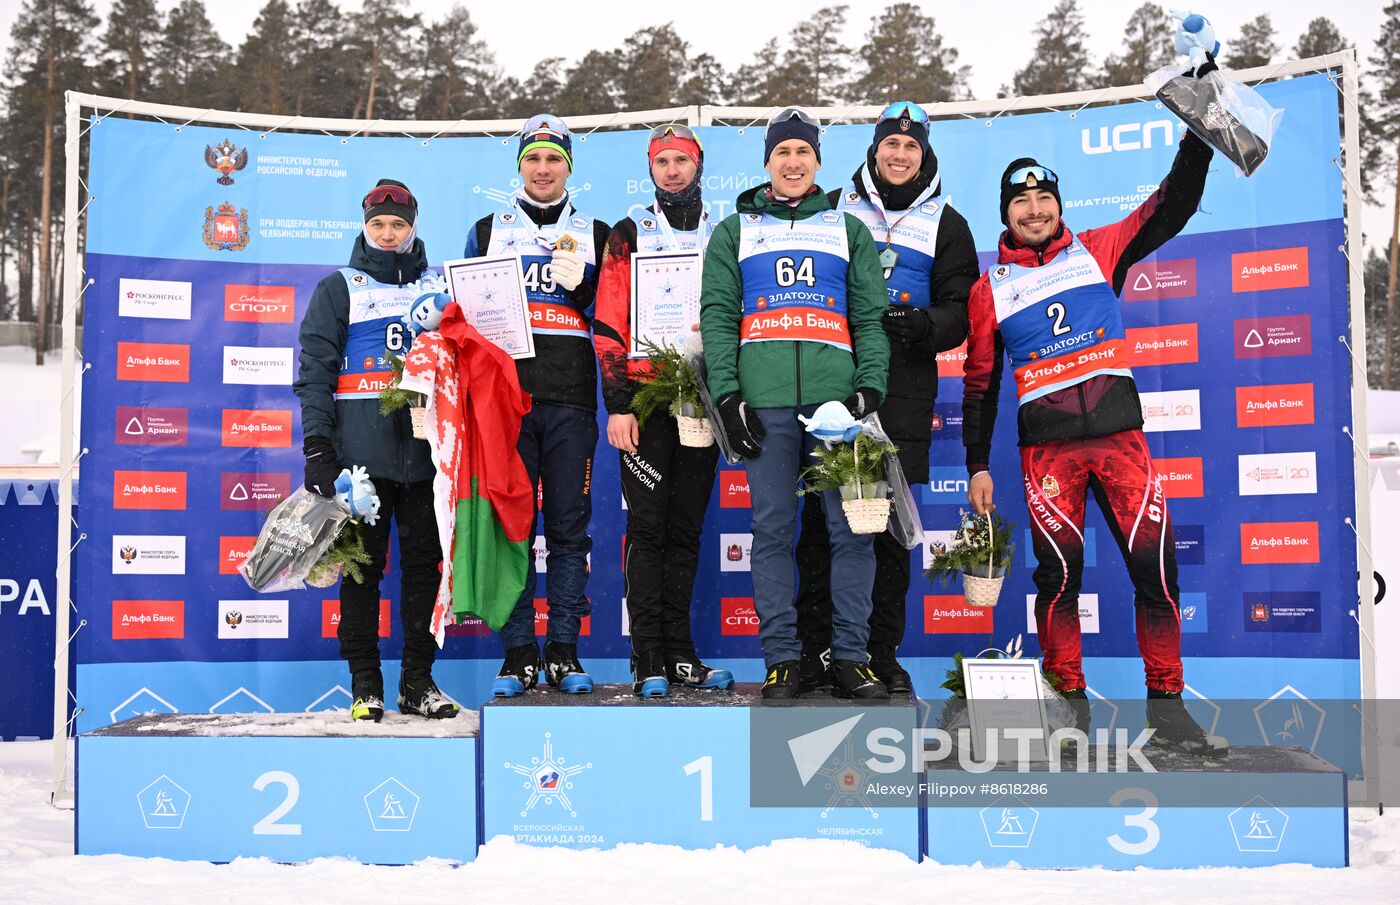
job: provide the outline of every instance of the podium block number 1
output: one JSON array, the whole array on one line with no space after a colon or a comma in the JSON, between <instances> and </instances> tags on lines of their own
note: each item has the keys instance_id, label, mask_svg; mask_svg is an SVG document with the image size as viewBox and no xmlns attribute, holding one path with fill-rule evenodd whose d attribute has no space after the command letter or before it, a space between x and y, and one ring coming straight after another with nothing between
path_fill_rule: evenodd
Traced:
<instances>
[{"instance_id":1,"label":"podium block number 1","mask_svg":"<svg viewBox=\"0 0 1400 905\"><path fill-rule=\"evenodd\" d=\"M252 785L255 790L261 792L269 785L274 783L283 785L286 790L286 797L276 807L254 825L252 831L254 835L283 835L298 836L302 834L302 824L284 824L277 822L294 808L299 798L299 782L293 774L283 771L269 771L259 775Z\"/></svg>"},{"instance_id":2,"label":"podium block number 1","mask_svg":"<svg viewBox=\"0 0 1400 905\"><path fill-rule=\"evenodd\" d=\"M700 822L713 822L713 756L705 755L685 765L684 772L688 775L700 774Z\"/></svg>"}]
</instances>

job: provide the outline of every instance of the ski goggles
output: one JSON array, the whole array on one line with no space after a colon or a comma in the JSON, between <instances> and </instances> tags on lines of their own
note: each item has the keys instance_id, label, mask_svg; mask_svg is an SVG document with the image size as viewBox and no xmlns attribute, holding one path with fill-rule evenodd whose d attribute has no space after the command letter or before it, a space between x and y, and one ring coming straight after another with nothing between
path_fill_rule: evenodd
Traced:
<instances>
[{"instance_id":1,"label":"ski goggles","mask_svg":"<svg viewBox=\"0 0 1400 905\"><path fill-rule=\"evenodd\" d=\"M363 198L362 207L366 209L374 205L390 202L410 207L417 208L416 200L410 191L404 187L391 185L373 187Z\"/></svg>"},{"instance_id":2,"label":"ski goggles","mask_svg":"<svg viewBox=\"0 0 1400 905\"><path fill-rule=\"evenodd\" d=\"M693 142L698 146L702 145L699 138L690 127L680 124L670 123L657 126L650 131L648 142L654 142L659 141L664 143L679 139Z\"/></svg>"},{"instance_id":3,"label":"ski goggles","mask_svg":"<svg viewBox=\"0 0 1400 905\"><path fill-rule=\"evenodd\" d=\"M805 110L799 107L785 107L767 121L769 126L795 118L812 127L820 129L821 122Z\"/></svg>"},{"instance_id":4,"label":"ski goggles","mask_svg":"<svg viewBox=\"0 0 1400 905\"><path fill-rule=\"evenodd\" d=\"M920 105L911 102L897 101L888 105L877 117L877 123L889 120L894 120L906 118L912 122L927 125L929 121L929 115Z\"/></svg>"},{"instance_id":5,"label":"ski goggles","mask_svg":"<svg viewBox=\"0 0 1400 905\"><path fill-rule=\"evenodd\" d=\"M526 121L521 131L522 136L542 132L550 133L559 137L566 137L571 135L563 120L556 116L548 114L541 114L532 117Z\"/></svg>"},{"instance_id":6,"label":"ski goggles","mask_svg":"<svg viewBox=\"0 0 1400 905\"><path fill-rule=\"evenodd\" d=\"M1007 177L1004 184L1010 186L1028 184L1032 177L1038 183L1043 182L1058 183L1058 176L1053 170L1040 166L1028 166L1012 171Z\"/></svg>"}]
</instances>

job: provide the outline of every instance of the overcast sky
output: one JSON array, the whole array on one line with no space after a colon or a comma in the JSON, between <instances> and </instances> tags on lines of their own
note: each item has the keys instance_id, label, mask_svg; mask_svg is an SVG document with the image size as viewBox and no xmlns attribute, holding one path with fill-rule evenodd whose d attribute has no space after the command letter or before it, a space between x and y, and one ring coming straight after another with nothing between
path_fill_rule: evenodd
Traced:
<instances>
[{"instance_id":1,"label":"overcast sky","mask_svg":"<svg viewBox=\"0 0 1400 905\"><path fill-rule=\"evenodd\" d=\"M525 4L466 0L465 5L506 73L522 78L544 56L558 55L574 62L590 49L613 49L638 28L672 22L694 51L710 53L729 69L750 61L765 42L829 3L818 0L780 0L763 4L747 0L704 0L682 3L611 0L607 4L536 2ZM971 85L975 98L991 97L1029 60L1034 44L1034 27L1055 6L1053 0L1018 0L1013 4L923 1L917 4L933 17L947 44L958 49L961 62L971 65ZM1323 4L1293 2L1274 4L1252 0L1214 0L1199 7L1212 21L1226 46L1241 24L1266 11L1271 13L1281 47L1289 51L1312 17L1326 15L1369 57L1382 15L1383 0L1336 0ZM1126 22L1138 0L1079 0L1087 22L1090 52L1097 62L1118 49ZM205 3L212 22L231 46L238 47L265 0L214 1ZM851 4L845 39L852 45L860 44L872 16L889 3L867 1ZM9 34L22 0L0 0L0 39L7 54ZM410 6L432 21L454 5L454 0L410 0ZM112 0L95 0L94 7L105 20ZM359 9L362 0L339 0L343 10ZM174 0L157 0L163 12L175 5ZM1170 9L1173 0L1160 3Z\"/></svg>"},{"instance_id":2,"label":"overcast sky","mask_svg":"<svg viewBox=\"0 0 1400 905\"><path fill-rule=\"evenodd\" d=\"M671 22L695 53L709 52L729 70L750 61L766 41L829 3L822 0L778 0L764 4L746 0L702 0L686 3L610 0L606 4L535 2L523 4L466 0L465 5L507 75L526 77L539 59L556 54L573 63L591 49L613 49L638 28ZM1035 44L1034 28L1055 5L1054 0L1018 0L1010 4L923 1L918 3L933 18L947 45L958 49L960 62L971 66L970 83L975 98L992 98L1029 60ZM1383 0L1333 0L1324 4L1288 2L1281 5L1252 0L1214 0L1197 8L1213 21L1229 56L1229 39L1243 23L1266 11L1271 14L1282 56L1287 56L1312 17L1326 14L1361 52L1363 75L1382 21ZM1079 0L1087 25L1090 56L1097 62L1119 49L1125 24L1140 0ZM212 22L231 46L239 46L265 0L207 0L206 7ZM874 14L890 1L852 3L845 39L851 46L859 46ZM8 55L9 37L22 0L0 0L0 55ZM1371 241L1388 239L1390 226L1388 211L1369 207L1364 227ZM430 22L458 3L453 0L410 0L410 6ZM104 21L113 0L91 0ZM359 10L362 0L339 0L343 10ZM157 0L163 12L175 5L175 0ZM1172 9L1175 0L1163 0L1160 5ZM412 54L417 49L406 45L400 52Z\"/></svg>"}]
</instances>

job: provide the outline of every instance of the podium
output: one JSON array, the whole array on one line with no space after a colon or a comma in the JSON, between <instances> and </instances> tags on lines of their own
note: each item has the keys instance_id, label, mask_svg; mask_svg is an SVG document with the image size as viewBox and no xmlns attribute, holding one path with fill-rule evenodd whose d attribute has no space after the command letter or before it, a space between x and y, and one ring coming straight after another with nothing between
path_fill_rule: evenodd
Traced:
<instances>
[{"instance_id":1,"label":"podium","mask_svg":"<svg viewBox=\"0 0 1400 905\"><path fill-rule=\"evenodd\" d=\"M930 769L926 856L941 863L1057 868L1103 867L1127 869L1137 868L1255 867L1291 863L1337 868L1348 864L1347 785L1344 771L1300 748L1239 747L1217 762L1153 749L1144 755L1157 772L1050 773L1044 769L1021 772L996 770L975 775L948 767ZM975 791L946 797L939 791L960 784Z\"/></svg>"},{"instance_id":2,"label":"podium","mask_svg":"<svg viewBox=\"0 0 1400 905\"><path fill-rule=\"evenodd\" d=\"M746 849L786 838L841 838L919 858L922 813L917 800L867 794L864 736L875 729L912 738L918 712L911 701L853 702L820 697L787 702L763 702L756 684L738 684L730 692L673 688L667 699L639 700L628 685L599 685L590 696L565 695L550 688L488 703L481 710L483 840L506 834L521 843L590 849L646 842L693 848L733 845ZM809 756L787 743L806 738L815 746Z\"/></svg>"},{"instance_id":3,"label":"podium","mask_svg":"<svg viewBox=\"0 0 1400 905\"><path fill-rule=\"evenodd\" d=\"M476 768L478 737L476 721L468 711L454 720L431 722L388 713L380 724L350 722L343 713L147 715L80 735L76 741L76 853L88 855L115 854L224 862L240 857L265 857L286 863L336 855L374 864L407 864L430 856L462 862L473 860L478 846Z\"/></svg>"}]
</instances>

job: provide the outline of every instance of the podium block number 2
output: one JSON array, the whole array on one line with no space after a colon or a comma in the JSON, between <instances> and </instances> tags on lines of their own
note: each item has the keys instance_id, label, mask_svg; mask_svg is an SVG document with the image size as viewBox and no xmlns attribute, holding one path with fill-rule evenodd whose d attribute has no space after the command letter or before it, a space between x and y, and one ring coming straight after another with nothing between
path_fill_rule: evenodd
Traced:
<instances>
[{"instance_id":1,"label":"podium block number 2","mask_svg":"<svg viewBox=\"0 0 1400 905\"><path fill-rule=\"evenodd\" d=\"M282 784L286 790L286 796L276 807L254 825L252 830L254 835L285 835L298 836L302 834L301 824L285 824L277 822L294 808L299 798L299 782L294 775L284 771L269 771L259 775L252 785L255 790L261 792L270 784Z\"/></svg>"},{"instance_id":2,"label":"podium block number 2","mask_svg":"<svg viewBox=\"0 0 1400 905\"><path fill-rule=\"evenodd\" d=\"M686 775L700 774L700 822L713 822L713 756L705 755L685 765L683 769Z\"/></svg>"}]
</instances>

